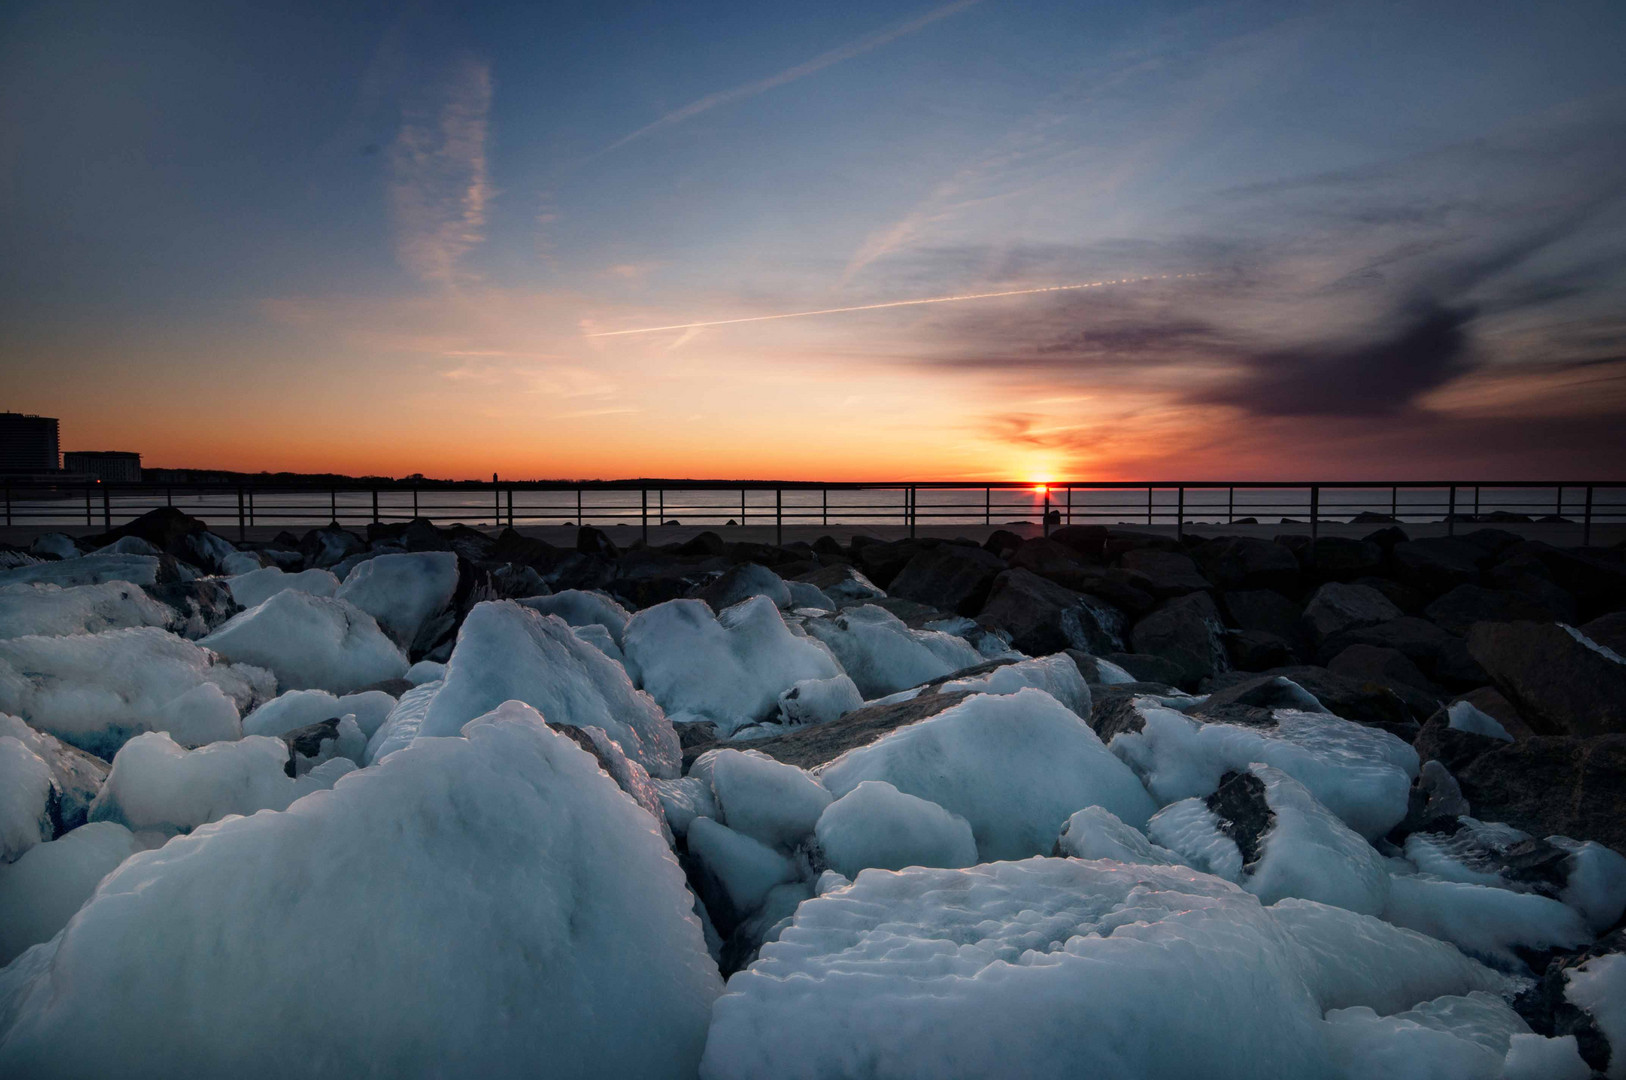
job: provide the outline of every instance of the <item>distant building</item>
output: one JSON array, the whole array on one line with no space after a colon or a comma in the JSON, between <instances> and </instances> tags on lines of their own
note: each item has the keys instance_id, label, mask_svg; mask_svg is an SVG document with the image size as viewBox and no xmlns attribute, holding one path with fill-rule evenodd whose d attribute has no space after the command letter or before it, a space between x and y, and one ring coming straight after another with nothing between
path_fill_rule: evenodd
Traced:
<instances>
[{"instance_id":1,"label":"distant building","mask_svg":"<svg viewBox=\"0 0 1626 1080\"><path fill-rule=\"evenodd\" d=\"M139 482L142 478L140 454L132 452L108 451L71 451L63 455L64 471L74 474L92 476L103 482Z\"/></svg>"},{"instance_id":2,"label":"distant building","mask_svg":"<svg viewBox=\"0 0 1626 1080\"><path fill-rule=\"evenodd\" d=\"M0 473L21 474L55 473L59 468L59 420L54 418L6 412L0 414Z\"/></svg>"}]
</instances>

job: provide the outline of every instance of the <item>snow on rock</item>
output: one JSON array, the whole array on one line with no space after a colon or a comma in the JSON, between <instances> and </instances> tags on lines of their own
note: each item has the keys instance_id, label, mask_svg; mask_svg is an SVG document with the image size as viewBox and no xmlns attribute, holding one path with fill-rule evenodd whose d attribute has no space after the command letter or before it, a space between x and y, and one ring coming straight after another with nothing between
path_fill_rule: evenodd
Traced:
<instances>
[{"instance_id":1,"label":"snow on rock","mask_svg":"<svg viewBox=\"0 0 1626 1080\"><path fill-rule=\"evenodd\" d=\"M341 757L296 779L286 774L290 748L280 739L257 735L187 751L162 732L141 734L127 742L115 757L106 782L90 810L91 821L114 821L136 832L153 833L164 837L184 833L229 814L250 814L262 809L281 810L309 792L328 788L355 766Z\"/></svg>"},{"instance_id":2,"label":"snow on rock","mask_svg":"<svg viewBox=\"0 0 1626 1080\"><path fill-rule=\"evenodd\" d=\"M1419 770L1417 751L1393 735L1324 713L1276 709L1273 726L1199 722L1174 710L1137 701L1136 711L1144 722L1140 731L1121 731L1111 739L1111 750L1134 769L1160 804L1212 794L1226 772L1244 771L1253 761L1272 765L1301 783L1322 804L1362 836L1372 840L1385 834L1404 818L1412 780Z\"/></svg>"},{"instance_id":3,"label":"snow on rock","mask_svg":"<svg viewBox=\"0 0 1626 1080\"><path fill-rule=\"evenodd\" d=\"M47 733L36 730L17 717L0 713L0 735L16 738L44 762L50 770L58 795L62 831L76 829L86 822L90 806L106 777L108 765L105 761L67 744Z\"/></svg>"},{"instance_id":4,"label":"snow on rock","mask_svg":"<svg viewBox=\"0 0 1626 1080\"><path fill-rule=\"evenodd\" d=\"M1466 700L1460 700L1449 705L1446 709L1448 726L1452 729L1465 731L1512 743L1513 739L1501 723Z\"/></svg>"},{"instance_id":5,"label":"snow on rock","mask_svg":"<svg viewBox=\"0 0 1626 1080\"><path fill-rule=\"evenodd\" d=\"M1153 839L1182 855L1181 861L1236 882L1268 903L1295 896L1374 916L1383 912L1388 897L1389 875L1383 857L1362 838L1320 804L1304 786L1277 768L1257 763L1244 772L1228 774L1216 792L1204 799L1192 798L1169 805L1153 817L1147 829Z\"/></svg>"},{"instance_id":6,"label":"snow on rock","mask_svg":"<svg viewBox=\"0 0 1626 1080\"><path fill-rule=\"evenodd\" d=\"M111 581L92 585L63 587L49 584L19 584L0 587L0 639L31 635L52 636L92 633L110 629L138 626L169 627L177 616L171 609L155 600L139 587L126 582Z\"/></svg>"},{"instance_id":7,"label":"snow on rock","mask_svg":"<svg viewBox=\"0 0 1626 1080\"><path fill-rule=\"evenodd\" d=\"M518 602L543 614L556 615L573 627L603 626L617 645L621 645L626 626L631 614L618 602L603 592L595 591L568 589L550 595L526 597Z\"/></svg>"},{"instance_id":8,"label":"snow on rock","mask_svg":"<svg viewBox=\"0 0 1626 1080\"><path fill-rule=\"evenodd\" d=\"M223 575L233 577L252 572L266 565L262 556L256 552L244 551L233 551L220 560L220 570Z\"/></svg>"},{"instance_id":9,"label":"snow on rock","mask_svg":"<svg viewBox=\"0 0 1626 1080\"><path fill-rule=\"evenodd\" d=\"M1594 932L1603 933L1626 913L1626 857L1597 842L1578 842L1559 835L1540 840L1505 823L1488 823L1463 815L1413 833L1405 839L1404 855L1420 872L1448 881L1493 886L1523 893L1535 893L1564 902L1580 913Z\"/></svg>"},{"instance_id":10,"label":"snow on rock","mask_svg":"<svg viewBox=\"0 0 1626 1080\"><path fill-rule=\"evenodd\" d=\"M34 564L0 572L0 586L28 583L46 583L66 587L90 585L117 581L143 586L153 586L159 581L161 559L147 555L109 555L84 556Z\"/></svg>"},{"instance_id":11,"label":"snow on rock","mask_svg":"<svg viewBox=\"0 0 1626 1080\"><path fill-rule=\"evenodd\" d=\"M779 722L789 725L799 725L827 723L863 706L863 697L851 678L843 673L831 677L799 680L779 695Z\"/></svg>"},{"instance_id":12,"label":"snow on rock","mask_svg":"<svg viewBox=\"0 0 1626 1080\"><path fill-rule=\"evenodd\" d=\"M1183 861L1177 853L1149 841L1141 831L1125 824L1111 812L1100 806L1090 806L1076 812L1068 819L1057 842L1056 854L1087 859L1110 859L1122 862L1152 865L1181 865Z\"/></svg>"},{"instance_id":13,"label":"snow on rock","mask_svg":"<svg viewBox=\"0 0 1626 1080\"><path fill-rule=\"evenodd\" d=\"M1230 884L1188 869L1072 859L1035 858L966 868L862 873L853 885L810 899L749 968L733 977L715 1007L700 1076L709 1080L755 1077L1091 1077L1122 1078L1335 1077L1324 1010L1361 1004L1391 1012L1443 995L1502 989L1502 980L1445 946L1356 914L1321 906L1301 942L1298 924Z\"/></svg>"},{"instance_id":14,"label":"snow on rock","mask_svg":"<svg viewBox=\"0 0 1626 1080\"><path fill-rule=\"evenodd\" d=\"M128 535L94 550L89 554L104 555L116 555L125 554L159 556L163 554L163 550L150 542L138 536Z\"/></svg>"},{"instance_id":15,"label":"snow on rock","mask_svg":"<svg viewBox=\"0 0 1626 1080\"><path fill-rule=\"evenodd\" d=\"M225 740L234 740L242 736L237 704L218 684L204 681L164 705L151 720L151 730L169 733L176 741L186 746L194 747Z\"/></svg>"},{"instance_id":16,"label":"snow on rock","mask_svg":"<svg viewBox=\"0 0 1626 1080\"><path fill-rule=\"evenodd\" d=\"M598 649L610 658L618 662L624 662L624 657L620 648L607 628L597 624L572 628L576 635L584 641Z\"/></svg>"},{"instance_id":17,"label":"snow on rock","mask_svg":"<svg viewBox=\"0 0 1626 1080\"><path fill-rule=\"evenodd\" d=\"M657 779L653 780L669 828L677 836L685 836L690 825L695 819L703 817L715 820L720 817L708 776L692 774L679 779Z\"/></svg>"},{"instance_id":18,"label":"snow on rock","mask_svg":"<svg viewBox=\"0 0 1626 1080\"><path fill-rule=\"evenodd\" d=\"M552 723L601 728L654 777L674 778L680 774L681 749L675 729L651 696L635 689L622 666L579 638L564 621L509 601L490 601L477 604L465 619L447 666L447 673L422 722L420 735L455 735L466 722L513 698L535 707Z\"/></svg>"},{"instance_id":19,"label":"snow on rock","mask_svg":"<svg viewBox=\"0 0 1626 1080\"><path fill-rule=\"evenodd\" d=\"M888 782L864 781L827 807L818 819L815 834L828 865L847 879L855 878L865 868L899 870L910 866L960 868L977 862L977 846L969 822L932 802L900 792Z\"/></svg>"},{"instance_id":20,"label":"snow on rock","mask_svg":"<svg viewBox=\"0 0 1626 1080\"><path fill-rule=\"evenodd\" d=\"M655 782L641 765L627 757L623 749L599 727L577 728L566 725L549 725L570 737L596 758L601 769L626 793L656 821L665 840L670 844L674 842L673 834L667 822L660 793Z\"/></svg>"},{"instance_id":21,"label":"snow on rock","mask_svg":"<svg viewBox=\"0 0 1626 1080\"><path fill-rule=\"evenodd\" d=\"M445 674L445 664L440 662L425 660L420 660L409 668L403 677L414 686L443 679Z\"/></svg>"},{"instance_id":22,"label":"snow on rock","mask_svg":"<svg viewBox=\"0 0 1626 1080\"><path fill-rule=\"evenodd\" d=\"M827 645L845 672L851 677L866 700L889 695L975 665L984 659L977 649L962 638L938 631L912 630L903 621L877 605L865 604L834 615L806 620L807 633Z\"/></svg>"},{"instance_id":23,"label":"snow on rock","mask_svg":"<svg viewBox=\"0 0 1626 1080\"><path fill-rule=\"evenodd\" d=\"M0 735L0 863L11 863L35 845L51 840L58 831L58 796L49 766L18 738Z\"/></svg>"},{"instance_id":24,"label":"snow on rock","mask_svg":"<svg viewBox=\"0 0 1626 1080\"><path fill-rule=\"evenodd\" d=\"M133 857L107 878L62 935L0 974L0 1002L12 1002L10 1030L0 1032L0 1075L234 1076L535 1076L540 1064L557 1076L693 1077L703 1045L710 1005L721 989L679 868L649 817L601 773L595 760L521 704L510 703L466 726L463 737L425 739L282 812L227 819Z\"/></svg>"},{"instance_id":25,"label":"snow on rock","mask_svg":"<svg viewBox=\"0 0 1626 1080\"><path fill-rule=\"evenodd\" d=\"M1027 685L1045 691L1087 721L1091 713L1091 697L1089 688L1075 661L1064 652L1047 657L1028 659L1004 665L982 675L951 680L939 686L939 692L967 690L993 694L1011 694Z\"/></svg>"},{"instance_id":26,"label":"snow on rock","mask_svg":"<svg viewBox=\"0 0 1626 1080\"><path fill-rule=\"evenodd\" d=\"M702 600L676 599L637 612L627 624L623 644L627 669L676 722L712 720L723 737L746 725L771 719L778 711L780 694L802 680L832 678L842 670L825 649L791 631L770 599L757 596L714 615Z\"/></svg>"},{"instance_id":27,"label":"snow on rock","mask_svg":"<svg viewBox=\"0 0 1626 1080\"><path fill-rule=\"evenodd\" d=\"M729 928L762 905L770 890L778 885L793 881L799 876L792 861L759 841L707 817L696 817L689 824L686 834L688 852L698 862L705 879L701 893L715 919Z\"/></svg>"},{"instance_id":28,"label":"snow on rock","mask_svg":"<svg viewBox=\"0 0 1626 1080\"><path fill-rule=\"evenodd\" d=\"M227 664L210 650L153 627L138 627L63 638L27 637L0 641L0 712L10 713L72 745L109 760L127 739L143 731L185 728L186 741L199 742L239 736L237 715L274 695L275 682L269 671L247 664ZM228 720L212 692L197 689L213 683L234 713Z\"/></svg>"},{"instance_id":29,"label":"snow on rock","mask_svg":"<svg viewBox=\"0 0 1626 1080\"><path fill-rule=\"evenodd\" d=\"M353 715L364 736L370 739L379 729L397 705L397 700L386 692L374 690L338 696L323 690L290 690L261 706L242 720L243 735L283 736L293 731L325 720Z\"/></svg>"},{"instance_id":30,"label":"snow on rock","mask_svg":"<svg viewBox=\"0 0 1626 1080\"><path fill-rule=\"evenodd\" d=\"M836 610L837 605L836 601L816 586L809 583L795 580L788 580L784 583L789 592L791 608L826 612Z\"/></svg>"},{"instance_id":31,"label":"snow on rock","mask_svg":"<svg viewBox=\"0 0 1626 1080\"><path fill-rule=\"evenodd\" d=\"M143 846L128 829L111 822L97 822L72 830L56 840L31 847L13 864L0 867L0 968L8 964L28 947L49 940L66 924L89 897L100 880Z\"/></svg>"},{"instance_id":32,"label":"snow on rock","mask_svg":"<svg viewBox=\"0 0 1626 1080\"><path fill-rule=\"evenodd\" d=\"M47 556L60 560L72 559L80 556L81 552L74 540L65 534L56 532L42 534L34 539L29 549L33 554Z\"/></svg>"},{"instance_id":33,"label":"snow on rock","mask_svg":"<svg viewBox=\"0 0 1626 1080\"><path fill-rule=\"evenodd\" d=\"M813 777L795 765L783 764L758 751L723 749L708 751L691 768L691 773L710 777L714 803L720 815L719 820L730 828L767 844L788 848L813 832L815 824L832 800L831 794Z\"/></svg>"},{"instance_id":34,"label":"snow on rock","mask_svg":"<svg viewBox=\"0 0 1626 1080\"><path fill-rule=\"evenodd\" d=\"M429 649L452 628L455 613L451 608L459 581L458 557L451 552L428 551L422 552L379 555L362 563L346 576L335 595L373 616L387 635L410 654Z\"/></svg>"},{"instance_id":35,"label":"snow on rock","mask_svg":"<svg viewBox=\"0 0 1626 1080\"><path fill-rule=\"evenodd\" d=\"M757 596L765 596L777 607L784 609L792 606L792 593L786 582L771 570L758 564L746 562L732 566L714 581L690 594L708 603L714 610L719 611Z\"/></svg>"},{"instance_id":36,"label":"snow on rock","mask_svg":"<svg viewBox=\"0 0 1626 1080\"><path fill-rule=\"evenodd\" d=\"M1583 916L1557 900L1533 894L1517 893L1497 887L1444 880L1427 875L1394 874L1391 879L1388 901L1382 916L1388 922L1453 943L1468 955L1511 970L1522 970L1523 964L1514 949L1543 950L1557 948L1571 948L1593 940Z\"/></svg>"},{"instance_id":37,"label":"snow on rock","mask_svg":"<svg viewBox=\"0 0 1626 1080\"><path fill-rule=\"evenodd\" d=\"M1063 823L1079 808L1099 804L1132 825L1144 825L1156 807L1135 776L1076 714L1039 689L1025 688L1011 695L975 695L945 710L846 753L821 768L819 777L832 795L844 796L864 780L884 780L903 792L931 801L969 821L982 859L1018 858L1051 851Z\"/></svg>"},{"instance_id":38,"label":"snow on rock","mask_svg":"<svg viewBox=\"0 0 1626 1080\"><path fill-rule=\"evenodd\" d=\"M1607 1074L1610 1080L1626 1080L1626 954L1610 953L1587 961L1566 973L1565 997L1572 1004L1590 1015L1598 1029L1608 1041L1611 1050Z\"/></svg>"},{"instance_id":39,"label":"snow on rock","mask_svg":"<svg viewBox=\"0 0 1626 1080\"><path fill-rule=\"evenodd\" d=\"M386 755L411 743L417 736L430 706L443 683L439 680L417 685L402 695L370 738L363 755L363 765L370 765L380 760Z\"/></svg>"},{"instance_id":40,"label":"snow on rock","mask_svg":"<svg viewBox=\"0 0 1626 1080\"><path fill-rule=\"evenodd\" d=\"M1576 1035L1570 1035L1551 1038L1531 1033L1513 1035L1502 1067L1501 1080L1591 1080L1592 1070L1580 1055Z\"/></svg>"},{"instance_id":41,"label":"snow on rock","mask_svg":"<svg viewBox=\"0 0 1626 1080\"><path fill-rule=\"evenodd\" d=\"M403 652L382 632L373 617L342 600L287 589L237 615L198 642L234 661L257 665L272 671L283 689L317 688L340 694L403 675L409 665Z\"/></svg>"},{"instance_id":42,"label":"snow on rock","mask_svg":"<svg viewBox=\"0 0 1626 1080\"><path fill-rule=\"evenodd\" d=\"M227 578L226 584L236 602L244 608L256 607L277 593L284 591L295 591L323 597L333 597L339 588L339 579L329 570L316 568L290 573L273 566L253 570Z\"/></svg>"}]
</instances>

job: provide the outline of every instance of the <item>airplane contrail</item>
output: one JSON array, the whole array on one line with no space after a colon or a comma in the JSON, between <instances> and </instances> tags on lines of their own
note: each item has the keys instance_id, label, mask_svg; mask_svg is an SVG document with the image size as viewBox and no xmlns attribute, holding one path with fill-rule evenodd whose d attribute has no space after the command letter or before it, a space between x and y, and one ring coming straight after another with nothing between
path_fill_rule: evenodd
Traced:
<instances>
[{"instance_id":1,"label":"airplane contrail","mask_svg":"<svg viewBox=\"0 0 1626 1080\"><path fill-rule=\"evenodd\" d=\"M1157 280L1168 280L1201 276L1195 273L1190 274L1156 275L1029 288L906 300L794 312L599 332L583 335L587 337L620 336L756 322L913 306L1087 289Z\"/></svg>"}]
</instances>

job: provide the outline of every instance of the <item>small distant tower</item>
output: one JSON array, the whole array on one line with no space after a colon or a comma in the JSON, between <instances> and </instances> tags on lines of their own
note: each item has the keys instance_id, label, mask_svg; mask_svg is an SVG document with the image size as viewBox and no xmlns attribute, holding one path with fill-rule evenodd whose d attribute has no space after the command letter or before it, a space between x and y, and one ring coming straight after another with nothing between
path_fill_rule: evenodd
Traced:
<instances>
[{"instance_id":1,"label":"small distant tower","mask_svg":"<svg viewBox=\"0 0 1626 1080\"><path fill-rule=\"evenodd\" d=\"M56 473L59 469L59 420L55 418L8 412L0 413L0 473L17 474Z\"/></svg>"}]
</instances>

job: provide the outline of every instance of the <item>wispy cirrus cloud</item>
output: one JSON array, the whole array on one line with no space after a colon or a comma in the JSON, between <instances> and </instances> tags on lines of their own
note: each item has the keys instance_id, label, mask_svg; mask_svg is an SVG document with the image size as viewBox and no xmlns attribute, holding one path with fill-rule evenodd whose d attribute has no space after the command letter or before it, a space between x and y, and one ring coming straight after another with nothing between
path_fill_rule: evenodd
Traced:
<instances>
[{"instance_id":1,"label":"wispy cirrus cloud","mask_svg":"<svg viewBox=\"0 0 1626 1080\"><path fill-rule=\"evenodd\" d=\"M598 153L609 153L657 131L677 125L720 106L750 98L809 76L841 62L854 58L920 31L930 25L979 4L982 0L955 0L914 18L859 38L770 76L705 96L671 112L611 143Z\"/></svg>"},{"instance_id":2,"label":"wispy cirrus cloud","mask_svg":"<svg viewBox=\"0 0 1626 1080\"><path fill-rule=\"evenodd\" d=\"M489 202L492 196L487 163L488 121L492 90L489 66L473 55L458 56L420 98L404 107L400 127L390 148L388 196L399 262L423 281L454 288L473 277L460 263L483 240Z\"/></svg>"}]
</instances>

